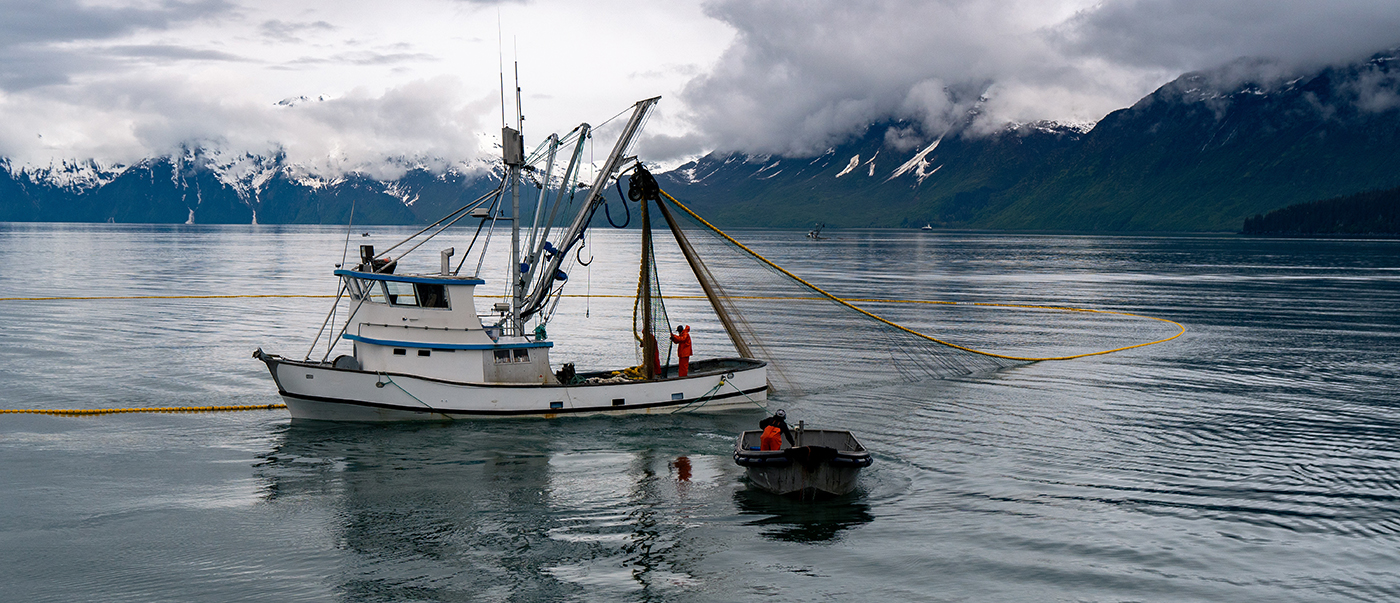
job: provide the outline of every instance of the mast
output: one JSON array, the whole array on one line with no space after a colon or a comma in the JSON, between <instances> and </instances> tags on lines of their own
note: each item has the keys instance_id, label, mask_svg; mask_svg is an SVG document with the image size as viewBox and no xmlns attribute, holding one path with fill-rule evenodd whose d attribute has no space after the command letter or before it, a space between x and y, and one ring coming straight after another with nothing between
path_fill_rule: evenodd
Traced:
<instances>
[{"instance_id":1,"label":"mast","mask_svg":"<svg viewBox=\"0 0 1400 603\"><path fill-rule=\"evenodd\" d=\"M520 140L520 159L510 172L511 178L511 267L512 279L511 324L515 335L524 335L521 312L523 304L526 271L517 269L521 266L520 243L520 196L519 191L521 166L523 165L523 117L521 113L521 92L518 73L518 61L515 66L516 127L515 134Z\"/></svg>"},{"instance_id":2,"label":"mast","mask_svg":"<svg viewBox=\"0 0 1400 603\"><path fill-rule=\"evenodd\" d=\"M523 139L519 131L509 127L502 127L503 152L503 161L507 168L506 179L512 189L513 201L513 213L518 210L518 194L519 172L524 162L523 151ZM512 301L520 300L520 292L518 272L519 258L518 221L513 220L512 225L513 230L512 243L512 262L510 270L512 274ZM512 302L512 327L519 327L519 305Z\"/></svg>"}]
</instances>

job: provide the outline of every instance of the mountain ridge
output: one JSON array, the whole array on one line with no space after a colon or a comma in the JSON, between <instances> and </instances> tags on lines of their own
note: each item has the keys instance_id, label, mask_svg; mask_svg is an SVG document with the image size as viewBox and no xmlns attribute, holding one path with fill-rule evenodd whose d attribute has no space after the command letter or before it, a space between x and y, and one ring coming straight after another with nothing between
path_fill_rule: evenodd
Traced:
<instances>
[{"instance_id":1,"label":"mountain ridge","mask_svg":"<svg viewBox=\"0 0 1400 603\"><path fill-rule=\"evenodd\" d=\"M407 165L402 176L390 181L354 172L327 179L310 173L303 167L287 163L283 154L266 157L246 154L229 157L211 154L202 149L185 149L181 154L147 159L128 166L102 166L94 162L65 162L44 168L15 168L5 159L0 164L0 221L29 221L257 224L294 223L344 224L353 206L358 223L409 224L431 221L494 188L500 170L485 164L474 169L449 168L437 173L420 164Z\"/></svg>"},{"instance_id":2,"label":"mountain ridge","mask_svg":"<svg viewBox=\"0 0 1400 603\"><path fill-rule=\"evenodd\" d=\"M1212 70L1184 74L1127 107L1110 113L1090 127L1050 122L1010 124L989 133L975 128L979 104L954 126L932 134L920 123L895 119L874 121L843 143L810 157L713 152L657 176L661 186L719 225L802 227L821 221L833 227L945 227L1020 230L1137 231L1238 231L1245 218L1293 204L1400 186L1400 52L1398 47L1355 63L1286 75L1261 62L1243 60ZM0 157L0 221L259 223L345 223L353 206L357 223L407 224L428 222L494 188L501 172L499 161L452 164L442 161L391 159L394 179L358 172L325 178L277 153L268 157L195 147L128 165L102 165L94 161L67 161L41 168L18 166Z\"/></svg>"},{"instance_id":3,"label":"mountain ridge","mask_svg":"<svg viewBox=\"0 0 1400 603\"><path fill-rule=\"evenodd\" d=\"M1240 78L1241 64L1185 74L1128 107L1112 112L1088 129L1043 122L1010 126L989 135L970 135L971 118L942 135L920 139L894 166L872 164L872 170L829 170L826 182L814 187L810 170L800 178L772 174L781 167L814 159L763 156L765 175L748 167L755 159L740 153L712 153L666 174L664 183L719 218L755 226L800 226L820 221L832 226L938 226L1024 230L1165 231L1237 231L1245 217L1290 204L1400 185L1400 90L1400 70L1395 69L1397 48L1358 63L1291 77ZM853 141L826 151L828 155L888 158L892 147L871 148L882 130L888 134L914 129L901 121L874 123ZM839 179L867 177L855 199L852 186ZM884 212L880 219L862 215L872 211Z\"/></svg>"}]
</instances>

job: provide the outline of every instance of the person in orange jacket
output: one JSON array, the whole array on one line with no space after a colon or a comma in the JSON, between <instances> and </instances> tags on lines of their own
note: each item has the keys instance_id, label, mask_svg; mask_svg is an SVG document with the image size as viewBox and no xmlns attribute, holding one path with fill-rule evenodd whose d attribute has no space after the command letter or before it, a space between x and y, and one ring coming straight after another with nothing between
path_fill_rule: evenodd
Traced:
<instances>
[{"instance_id":1,"label":"person in orange jacket","mask_svg":"<svg viewBox=\"0 0 1400 603\"><path fill-rule=\"evenodd\" d=\"M772 416L760 421L760 428L764 429L760 437L760 451L774 451L782 449L782 441L785 437L790 445L796 445L786 422L786 411L780 408Z\"/></svg>"},{"instance_id":2,"label":"person in orange jacket","mask_svg":"<svg viewBox=\"0 0 1400 603\"><path fill-rule=\"evenodd\" d=\"M677 326L676 334L671 335L671 341L678 344L678 375L683 378L688 375L688 371L689 359L692 354L692 344L690 334L690 326Z\"/></svg>"}]
</instances>

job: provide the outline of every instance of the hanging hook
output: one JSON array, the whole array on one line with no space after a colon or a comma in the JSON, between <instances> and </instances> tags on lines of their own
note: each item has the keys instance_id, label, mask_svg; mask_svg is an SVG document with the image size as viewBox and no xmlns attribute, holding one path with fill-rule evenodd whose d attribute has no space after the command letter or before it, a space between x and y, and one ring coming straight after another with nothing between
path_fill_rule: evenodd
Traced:
<instances>
[{"instance_id":1,"label":"hanging hook","mask_svg":"<svg viewBox=\"0 0 1400 603\"><path fill-rule=\"evenodd\" d=\"M581 243L576 251L576 259L579 264L586 267L590 265L594 261L594 257L590 249L590 257L589 261L585 262L582 259L581 253L583 248L587 245L581 239Z\"/></svg>"},{"instance_id":2,"label":"hanging hook","mask_svg":"<svg viewBox=\"0 0 1400 603\"><path fill-rule=\"evenodd\" d=\"M625 198L622 204L626 212L626 220L623 225L617 225L611 217L608 203L605 201L603 205L605 212L605 214L609 222L613 227L618 229L625 228L630 224L630 210L627 205Z\"/></svg>"}]
</instances>

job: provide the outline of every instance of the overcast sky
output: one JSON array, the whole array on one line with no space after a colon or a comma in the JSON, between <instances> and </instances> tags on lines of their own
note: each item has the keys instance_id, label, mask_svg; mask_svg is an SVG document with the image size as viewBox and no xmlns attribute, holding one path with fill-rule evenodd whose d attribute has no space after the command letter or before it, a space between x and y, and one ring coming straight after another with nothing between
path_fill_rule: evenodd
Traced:
<instances>
[{"instance_id":1,"label":"overcast sky","mask_svg":"<svg viewBox=\"0 0 1400 603\"><path fill-rule=\"evenodd\" d=\"M279 150L322 172L377 169L387 157L455 163L489 152L500 127L499 59L519 62L528 143L586 121L597 125L643 97L664 96L641 149L644 159L666 161L712 149L786 153L816 153L879 119L905 116L933 135L983 95L982 126L1043 119L1090 124L1186 71L1211 68L1241 57L1269 57L1274 69L1302 69L1355 60L1400 44L1400 0L856 0L574 1L482 2L439 0L304 2L296 0L0 0L0 154L21 165L46 165L55 160L92 157L107 163L127 163L192 145L263 154Z\"/></svg>"}]
</instances>

